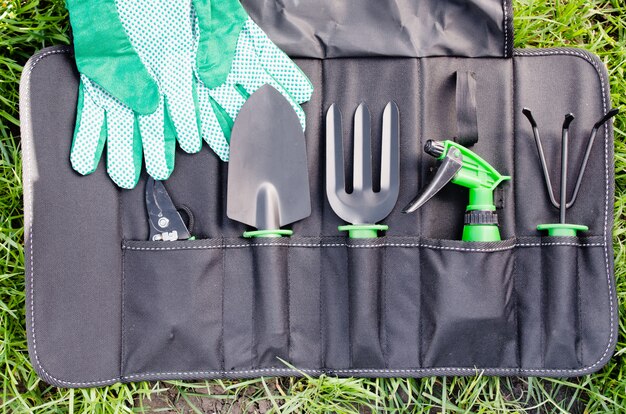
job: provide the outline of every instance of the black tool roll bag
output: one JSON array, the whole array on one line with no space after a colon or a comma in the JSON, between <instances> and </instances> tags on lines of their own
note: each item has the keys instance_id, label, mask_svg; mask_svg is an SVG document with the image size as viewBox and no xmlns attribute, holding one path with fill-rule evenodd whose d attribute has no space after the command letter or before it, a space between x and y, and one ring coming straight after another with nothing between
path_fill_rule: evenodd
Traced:
<instances>
[{"instance_id":1,"label":"black tool roll bag","mask_svg":"<svg viewBox=\"0 0 626 414\"><path fill-rule=\"evenodd\" d=\"M70 47L47 48L32 58L24 71L21 94L26 233L27 328L31 361L44 381L63 387L86 387L141 380L316 375L383 377L416 377L436 375L472 375L577 376L599 370L612 355L618 333L612 245L613 135L610 123L599 130L577 203L568 211L568 221L590 226L577 237L547 237L536 229L538 224L558 221L558 211L550 204L531 128L521 109L531 108L540 128L553 179L558 182L562 117L571 112L577 116L570 130L570 165L580 166L591 128L611 107L606 70L598 58L578 49L512 50L511 9L507 1L429 2L388 1L344 2L365 5L353 10L334 1L316 10L298 9L296 1L248 1L247 9L279 45L290 52L315 85L314 98L304 106L307 116L306 140L313 215L293 225L294 237L249 240L242 237L246 227L225 217L228 166L206 147L196 156L178 152L174 174L165 184L175 204L193 212L195 241L150 242L144 195L145 175L133 191L121 191L113 185L102 164L94 174L82 178L70 168L69 156L75 119L78 79ZM325 195L325 113L333 102L344 112L344 144L349 154L352 147L351 113L363 101L371 107L373 158L379 160L383 108L394 100L400 109L401 179L399 203L385 221L390 229L378 239L350 239L336 229L344 222L333 213ZM427 139L445 140L462 135L461 113L475 113L478 141L471 149L512 179L496 192L502 242L459 242L468 190L450 184L415 214L401 214L401 210L432 179L436 161L422 150ZM429 33L420 33L420 13L436 16L446 3L450 10L449 28L435 23ZM456 97L469 73L475 81L475 108L460 108Z\"/></svg>"}]
</instances>

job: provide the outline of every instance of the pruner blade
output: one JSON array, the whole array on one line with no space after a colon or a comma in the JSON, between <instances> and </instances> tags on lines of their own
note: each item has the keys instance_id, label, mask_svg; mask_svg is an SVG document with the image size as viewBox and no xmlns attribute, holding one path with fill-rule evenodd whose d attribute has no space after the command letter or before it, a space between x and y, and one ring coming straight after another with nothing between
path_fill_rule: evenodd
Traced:
<instances>
[{"instance_id":1,"label":"pruner blade","mask_svg":"<svg viewBox=\"0 0 626 414\"><path fill-rule=\"evenodd\" d=\"M403 209L403 213L412 213L421 207L439 192L444 187L450 182L461 169L463 165L462 155L456 151L450 150L443 159L433 180L420 196L419 195ZM426 151L430 153L428 148Z\"/></svg>"},{"instance_id":2,"label":"pruner blade","mask_svg":"<svg viewBox=\"0 0 626 414\"><path fill-rule=\"evenodd\" d=\"M145 197L150 231L149 238L152 241L168 241L187 240L192 238L190 233L182 218L171 199L164 185L161 181L157 181L149 177L146 184Z\"/></svg>"}]
</instances>

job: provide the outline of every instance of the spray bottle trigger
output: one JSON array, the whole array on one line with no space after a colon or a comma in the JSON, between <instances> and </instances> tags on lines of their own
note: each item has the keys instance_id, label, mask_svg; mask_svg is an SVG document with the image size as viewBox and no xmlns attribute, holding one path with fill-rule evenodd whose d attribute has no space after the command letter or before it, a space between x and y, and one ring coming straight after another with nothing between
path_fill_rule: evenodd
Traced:
<instances>
[{"instance_id":1,"label":"spray bottle trigger","mask_svg":"<svg viewBox=\"0 0 626 414\"><path fill-rule=\"evenodd\" d=\"M452 147L448 152L444 158L434 178L430 184L422 194L418 196L403 209L403 213L411 213L417 210L427 202L446 186L450 182L451 182L463 166L462 156L459 151Z\"/></svg>"}]
</instances>

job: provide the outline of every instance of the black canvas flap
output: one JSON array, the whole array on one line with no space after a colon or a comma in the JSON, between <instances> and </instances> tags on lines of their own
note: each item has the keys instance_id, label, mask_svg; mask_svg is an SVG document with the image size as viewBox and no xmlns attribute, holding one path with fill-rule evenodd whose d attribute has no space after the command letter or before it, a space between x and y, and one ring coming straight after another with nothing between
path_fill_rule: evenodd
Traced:
<instances>
[{"instance_id":1,"label":"black canvas flap","mask_svg":"<svg viewBox=\"0 0 626 414\"><path fill-rule=\"evenodd\" d=\"M313 1L291 0L243 0L243 4L253 19L267 32L271 39L291 56L317 58L382 56L423 57L431 56L512 57L513 45L512 6L510 0L320 0Z\"/></svg>"}]
</instances>

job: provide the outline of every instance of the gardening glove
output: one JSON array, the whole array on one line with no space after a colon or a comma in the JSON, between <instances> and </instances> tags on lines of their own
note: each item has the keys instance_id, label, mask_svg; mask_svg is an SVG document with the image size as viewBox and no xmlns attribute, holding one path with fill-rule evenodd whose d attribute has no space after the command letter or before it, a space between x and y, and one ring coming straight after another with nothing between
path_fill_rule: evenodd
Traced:
<instances>
[{"instance_id":1,"label":"gardening glove","mask_svg":"<svg viewBox=\"0 0 626 414\"><path fill-rule=\"evenodd\" d=\"M305 129L305 113L299 105L310 100L314 88L309 79L289 57L277 47L259 27L250 19L238 0L211 1L211 20L196 19L194 34L197 46L196 50L203 53L196 58L197 63L196 72L198 102L200 109L202 137L223 161L228 161L230 135L234 121L248 97L265 84L270 84L284 95L298 115L303 129Z\"/></svg>"},{"instance_id":2,"label":"gardening glove","mask_svg":"<svg viewBox=\"0 0 626 414\"><path fill-rule=\"evenodd\" d=\"M67 0L74 37L76 61L81 79L76 124L70 159L74 169L84 175L92 173L97 168L105 143L107 147L107 172L114 182L121 188L133 188L138 180L144 157L147 173L157 180L166 180L173 170L176 140L185 152L194 153L201 149L201 142L195 93L196 79L194 73L196 54L194 50L193 23L200 22L204 27L210 19L209 0L194 0L197 9L192 10L192 1L150 0Z\"/></svg>"}]
</instances>

